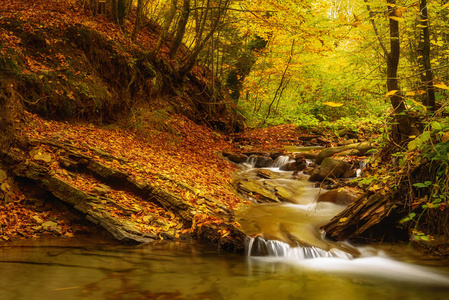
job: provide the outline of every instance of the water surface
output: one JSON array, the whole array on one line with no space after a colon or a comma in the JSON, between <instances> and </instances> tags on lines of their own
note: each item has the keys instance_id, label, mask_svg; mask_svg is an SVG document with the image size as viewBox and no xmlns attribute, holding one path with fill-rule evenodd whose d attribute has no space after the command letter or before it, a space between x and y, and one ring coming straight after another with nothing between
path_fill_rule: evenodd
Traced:
<instances>
[{"instance_id":1,"label":"water surface","mask_svg":"<svg viewBox=\"0 0 449 300\"><path fill-rule=\"evenodd\" d=\"M142 245L120 245L110 241L95 239L71 239L67 240L46 240L26 241L10 245L0 245L0 299L197 299L380 299L449 299L449 286L432 280L444 278L449 274L446 270L439 268L424 268L409 264L397 263L391 260L360 261L348 268L344 261L336 259L327 260L322 259L301 261L286 258L252 257L219 251L217 248L191 243L167 242ZM430 276L423 282L421 271ZM397 270L405 266L410 267L398 273Z\"/></svg>"}]
</instances>

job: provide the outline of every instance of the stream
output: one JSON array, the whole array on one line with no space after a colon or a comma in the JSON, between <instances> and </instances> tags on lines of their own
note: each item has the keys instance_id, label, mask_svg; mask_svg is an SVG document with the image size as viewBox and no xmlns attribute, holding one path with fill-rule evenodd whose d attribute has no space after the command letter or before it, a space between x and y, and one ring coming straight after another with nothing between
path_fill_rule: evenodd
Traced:
<instances>
[{"instance_id":1,"label":"stream","mask_svg":"<svg viewBox=\"0 0 449 300\"><path fill-rule=\"evenodd\" d=\"M356 247L347 243L335 243L324 239L318 228L345 207L331 203L316 203L316 197L320 191L304 178L292 178L292 172L282 172L276 167L263 169L271 175L268 179L256 175L259 170L245 164L237 175L240 179L277 189L289 202L250 205L241 209L236 216L249 237L246 256L225 252L211 246L192 242L178 242L166 241L137 245L123 245L110 240L91 237L85 238L27 240L0 245L0 299L203 299L343 299L347 300L374 299L449 299L449 267L436 260L426 260L414 255L407 245L370 247Z\"/></svg>"}]
</instances>

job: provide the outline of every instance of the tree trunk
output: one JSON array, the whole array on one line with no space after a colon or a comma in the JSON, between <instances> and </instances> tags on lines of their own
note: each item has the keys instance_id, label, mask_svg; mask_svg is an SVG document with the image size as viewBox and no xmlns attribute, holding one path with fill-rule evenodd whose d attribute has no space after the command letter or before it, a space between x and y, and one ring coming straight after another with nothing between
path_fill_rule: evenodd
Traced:
<instances>
[{"instance_id":1,"label":"tree trunk","mask_svg":"<svg viewBox=\"0 0 449 300\"><path fill-rule=\"evenodd\" d=\"M137 4L136 13L136 18L135 23L132 34L131 35L131 39L134 41L136 38L139 31L141 27L142 18L144 3L145 0L138 0Z\"/></svg>"},{"instance_id":2,"label":"tree trunk","mask_svg":"<svg viewBox=\"0 0 449 300\"><path fill-rule=\"evenodd\" d=\"M427 4L427 0L420 0L420 12L421 12L419 20L420 24L422 26L422 33L419 44L420 44L421 68L422 73L421 77L422 83L426 91L426 93L422 99L423 105L431 108L431 110L435 110L435 92L433 86L433 74L431 66L430 49L430 37L428 15Z\"/></svg>"},{"instance_id":3,"label":"tree trunk","mask_svg":"<svg viewBox=\"0 0 449 300\"><path fill-rule=\"evenodd\" d=\"M176 33L174 39L170 48L170 52L169 54L171 59L174 59L179 48L182 42L186 29L187 22L190 14L190 0L184 0L183 3L183 9L180 20L179 20Z\"/></svg>"},{"instance_id":4,"label":"tree trunk","mask_svg":"<svg viewBox=\"0 0 449 300\"><path fill-rule=\"evenodd\" d=\"M291 62L293 56L295 41L294 39L292 42L289 58L285 68L279 85L271 102L268 108L266 117L265 118L263 122L264 125L266 121L270 115L272 106L274 103L278 95L279 91L284 91L280 89L283 87L287 72ZM281 96L282 95L279 95L279 99Z\"/></svg>"},{"instance_id":5,"label":"tree trunk","mask_svg":"<svg viewBox=\"0 0 449 300\"><path fill-rule=\"evenodd\" d=\"M167 14L164 23L163 28L159 36L155 47L153 51L153 55L155 56L159 52L161 47L167 36L171 25L173 20L176 13L177 5L177 0L172 0L171 3L170 9Z\"/></svg>"},{"instance_id":6,"label":"tree trunk","mask_svg":"<svg viewBox=\"0 0 449 300\"><path fill-rule=\"evenodd\" d=\"M393 135L396 141L399 142L406 140L409 136L417 134L417 130L413 125L407 112L407 110L403 101L403 97L400 91L399 82L397 75L400 55L399 25L399 21L389 18L390 38L390 51L387 56L387 88L389 93L394 93L389 97L394 110L393 113L395 119L398 125ZM387 0L389 12L389 16L394 17L396 16L396 0Z\"/></svg>"},{"instance_id":7,"label":"tree trunk","mask_svg":"<svg viewBox=\"0 0 449 300\"><path fill-rule=\"evenodd\" d=\"M216 15L211 14L211 20L213 20L210 31L208 33L202 40L198 39L193 50L192 51L187 61L179 70L180 77L182 78L192 69L196 62L199 53L204 47L207 42L213 35L221 22L222 18L226 12L227 9L230 2L229 0L226 0L222 6L222 0L219 4L219 9ZM205 21L204 19L203 22L202 27L204 27Z\"/></svg>"}]
</instances>

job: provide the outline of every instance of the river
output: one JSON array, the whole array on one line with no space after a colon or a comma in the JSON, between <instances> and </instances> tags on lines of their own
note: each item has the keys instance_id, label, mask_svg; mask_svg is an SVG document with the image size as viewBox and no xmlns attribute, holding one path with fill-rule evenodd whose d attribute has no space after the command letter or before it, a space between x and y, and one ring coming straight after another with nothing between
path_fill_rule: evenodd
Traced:
<instances>
[{"instance_id":1,"label":"river","mask_svg":"<svg viewBox=\"0 0 449 300\"><path fill-rule=\"evenodd\" d=\"M317 204L314 200L319 191L305 180L289 179L292 174L271 168L267 171L278 173L278 178L266 179L255 177L253 168L243 168L240 176L261 181L268 186L281 185L285 194L289 191L295 200L290 203L252 205L239 211L238 219L250 235L262 235L269 240L257 238L248 239L248 254L244 255L225 252L214 247L193 242L179 242L165 241L139 245L124 245L98 237L28 240L0 245L0 300L7 299L46 299L231 299L337 299L352 300L375 299L449 299L449 267L437 260L426 260L416 255L405 245L373 247L357 247L347 244L336 244L322 238L318 227L344 207L328 203Z\"/></svg>"}]
</instances>

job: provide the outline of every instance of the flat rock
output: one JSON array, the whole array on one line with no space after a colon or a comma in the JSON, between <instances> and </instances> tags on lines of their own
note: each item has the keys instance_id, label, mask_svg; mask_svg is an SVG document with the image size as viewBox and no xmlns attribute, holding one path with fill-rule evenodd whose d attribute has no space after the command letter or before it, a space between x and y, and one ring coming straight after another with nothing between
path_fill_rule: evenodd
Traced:
<instances>
[{"instance_id":1,"label":"flat rock","mask_svg":"<svg viewBox=\"0 0 449 300\"><path fill-rule=\"evenodd\" d=\"M232 163L237 163L237 164L246 162L248 158L246 155L242 154L229 154L227 157L229 161L234 162Z\"/></svg>"}]
</instances>

